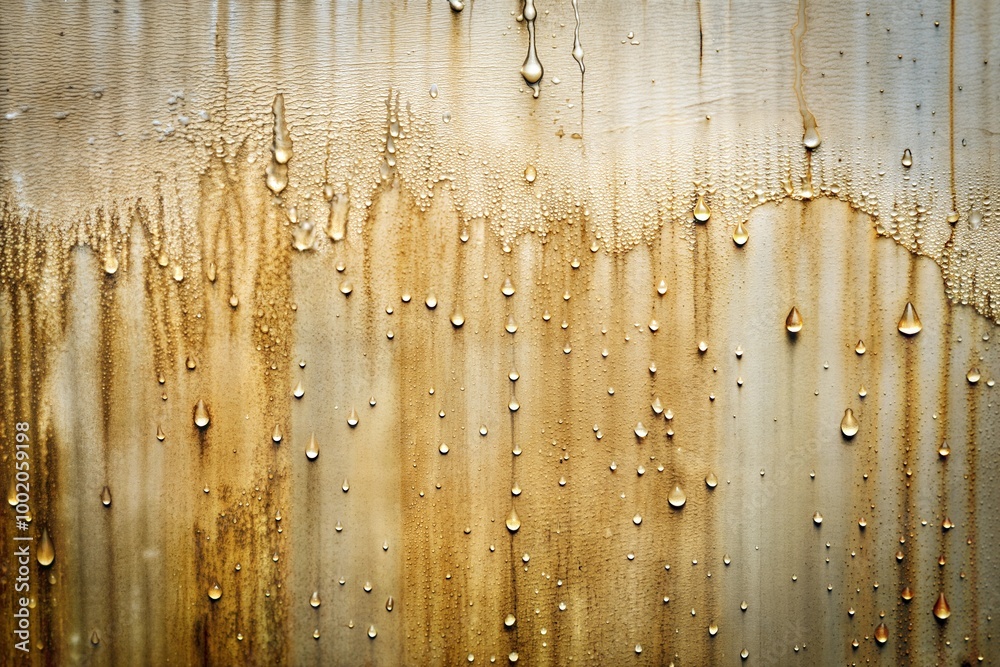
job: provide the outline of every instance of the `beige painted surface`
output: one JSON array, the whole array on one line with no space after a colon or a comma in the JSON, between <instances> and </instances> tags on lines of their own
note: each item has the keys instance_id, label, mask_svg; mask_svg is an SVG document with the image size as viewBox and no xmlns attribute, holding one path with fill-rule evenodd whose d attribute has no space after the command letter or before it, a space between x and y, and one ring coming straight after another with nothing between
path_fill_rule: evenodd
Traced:
<instances>
[{"instance_id":1,"label":"beige painted surface","mask_svg":"<svg viewBox=\"0 0 1000 667\"><path fill-rule=\"evenodd\" d=\"M31 535L50 534L56 559L32 566L32 654L0 642L0 664L505 664L699 665L744 664L989 664L1000 659L990 628L1000 597L996 559L1000 420L996 399L999 231L993 213L1000 21L990 2L857 5L579 2L585 77L572 56L573 4L537 1L537 54L545 69L537 100L518 72L528 45L520 3L470 2L457 14L443 1L347 4L73 2L5 7L0 43L0 483L13 478L15 423L31 423ZM0 523L3 631L13 631L15 510ZM908 300L924 326L910 338L896 327ZM861 427L851 440L839 428L849 407ZM802 143L812 117L823 141L812 151ZM275 195L264 177L287 169L288 184ZM931 611L941 592L952 610L942 622ZM700 195L712 213L705 224L691 217ZM797 335L784 328L793 305L804 321ZM195 426L197 402L207 405L208 427ZM680 509L667 502L676 486L687 500ZM732 241L738 223L750 233L744 246ZM521 527L505 527L513 508Z\"/></svg>"}]
</instances>

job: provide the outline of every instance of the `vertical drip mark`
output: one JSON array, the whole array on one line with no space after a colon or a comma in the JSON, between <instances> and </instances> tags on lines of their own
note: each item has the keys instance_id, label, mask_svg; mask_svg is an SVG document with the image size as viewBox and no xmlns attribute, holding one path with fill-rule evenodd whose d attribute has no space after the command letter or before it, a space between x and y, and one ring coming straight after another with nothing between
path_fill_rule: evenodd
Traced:
<instances>
[{"instance_id":1,"label":"vertical drip mark","mask_svg":"<svg viewBox=\"0 0 1000 667\"><path fill-rule=\"evenodd\" d=\"M954 121L955 117L954 104L954 92L955 88L954 73L955 47L955 24L956 4L955 0L951 0L950 5L949 36L949 93L948 97L949 105L949 146L950 168L950 184L953 214L957 212L957 203L955 163L955 140Z\"/></svg>"},{"instance_id":2,"label":"vertical drip mark","mask_svg":"<svg viewBox=\"0 0 1000 667\"><path fill-rule=\"evenodd\" d=\"M805 70L802 60L802 40L806 30L806 0L799 0L799 4L797 20L792 29L793 43L793 55L795 62L795 71L794 88L804 128L803 143L806 148L812 150L819 147L821 141L815 118L806 105L803 89L803 78Z\"/></svg>"},{"instance_id":3,"label":"vertical drip mark","mask_svg":"<svg viewBox=\"0 0 1000 667\"><path fill-rule=\"evenodd\" d=\"M527 55L520 71L524 79L533 88L533 97L537 98L539 94L539 83L543 75L543 68L537 56L535 42L535 19L537 15L533 0L525 0L523 14L528 29L529 39L529 45Z\"/></svg>"},{"instance_id":4,"label":"vertical drip mark","mask_svg":"<svg viewBox=\"0 0 1000 667\"><path fill-rule=\"evenodd\" d=\"M581 90L580 113L580 119L581 135L583 131L584 105L584 76L585 72L584 53L580 39L580 18L578 0L572 0L572 5L574 10L575 20L574 41L572 53L573 58L579 65L581 73Z\"/></svg>"},{"instance_id":5,"label":"vertical drip mark","mask_svg":"<svg viewBox=\"0 0 1000 667\"><path fill-rule=\"evenodd\" d=\"M272 104L272 111L274 120L273 131L272 160L266 170L266 182L269 189L276 195L286 188L288 181L288 169L287 164L292 156L292 143L285 119L285 107L282 93L277 93Z\"/></svg>"},{"instance_id":6,"label":"vertical drip mark","mask_svg":"<svg viewBox=\"0 0 1000 667\"><path fill-rule=\"evenodd\" d=\"M580 39L580 18L578 0L572 0L572 5L574 10L575 20L574 42L573 46L572 55L579 65L581 73L581 81L585 72L584 57L584 53Z\"/></svg>"},{"instance_id":7,"label":"vertical drip mark","mask_svg":"<svg viewBox=\"0 0 1000 667\"><path fill-rule=\"evenodd\" d=\"M814 116L807 107L803 87L803 82L805 69L802 56L802 40L807 28L806 23L806 0L799 0L798 14L796 22L791 30L793 38L793 54L795 67L794 88L803 124L803 145L807 149L806 160L806 182L803 188L803 199L809 199L813 191L811 155L812 151L819 147L821 140Z\"/></svg>"}]
</instances>

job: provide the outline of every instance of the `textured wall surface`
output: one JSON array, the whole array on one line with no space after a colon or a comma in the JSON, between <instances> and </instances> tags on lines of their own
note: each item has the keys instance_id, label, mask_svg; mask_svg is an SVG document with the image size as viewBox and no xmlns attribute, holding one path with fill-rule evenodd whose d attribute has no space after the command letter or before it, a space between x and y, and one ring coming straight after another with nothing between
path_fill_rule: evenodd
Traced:
<instances>
[{"instance_id":1,"label":"textured wall surface","mask_svg":"<svg viewBox=\"0 0 1000 667\"><path fill-rule=\"evenodd\" d=\"M994 379L1000 371L1000 225L993 210L1000 152L1000 11L990 2L843 3L795 2L361 2L70 2L5 5L0 34L0 479L10 503L0 522L0 665L366 664L688 665L991 664L1000 659L991 624L1000 602L1000 414ZM33 538L28 593L17 593L16 536ZM17 650L15 613L27 595L31 652ZM29 463L29 512L18 508L16 464Z\"/></svg>"}]
</instances>

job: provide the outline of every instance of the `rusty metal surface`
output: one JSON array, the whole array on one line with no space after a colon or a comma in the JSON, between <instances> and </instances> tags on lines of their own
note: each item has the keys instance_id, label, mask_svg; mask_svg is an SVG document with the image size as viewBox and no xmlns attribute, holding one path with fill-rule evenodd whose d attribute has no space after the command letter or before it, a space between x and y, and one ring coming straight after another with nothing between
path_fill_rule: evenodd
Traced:
<instances>
[{"instance_id":1,"label":"rusty metal surface","mask_svg":"<svg viewBox=\"0 0 1000 667\"><path fill-rule=\"evenodd\" d=\"M537 100L519 73L527 42L522 5L422 3L274 5L100 3L10 7L0 40L0 484L15 482L17 424L30 424L30 528L17 529L15 507L3 510L0 664L372 664L683 665L990 664L1000 658L990 630L997 603L998 414L997 229L993 214L998 21L991 3L817 7L811 4L579 5L586 74L572 57L574 7L538 2L535 30L544 73ZM15 536L32 534L29 655L16 649ZM923 324L916 336L897 329L909 301ZM853 438L840 429L847 408L859 423ZM793 306L803 319L797 334L785 328ZM823 143L805 147L812 121ZM932 613L943 592L951 616ZM55 555L44 559L43 529Z\"/></svg>"}]
</instances>

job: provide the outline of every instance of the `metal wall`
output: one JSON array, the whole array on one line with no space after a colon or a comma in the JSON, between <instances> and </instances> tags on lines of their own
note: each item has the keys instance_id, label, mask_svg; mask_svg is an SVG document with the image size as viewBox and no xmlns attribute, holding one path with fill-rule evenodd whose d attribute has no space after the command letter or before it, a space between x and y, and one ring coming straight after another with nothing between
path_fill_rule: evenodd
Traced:
<instances>
[{"instance_id":1,"label":"metal wall","mask_svg":"<svg viewBox=\"0 0 1000 667\"><path fill-rule=\"evenodd\" d=\"M15 536L31 536L29 655L0 641L0 664L560 664L961 665L998 660L990 619L1000 600L995 555L998 532L997 288L1000 235L992 213L1000 25L990 2L818 6L813 3L587 3L537 1L533 31L544 74L535 92L520 72L529 43L522 3L467 2L460 12L440 3L26 3L6 9L0 32L0 479L14 494L17 424L30 424L30 522L22 531L12 506L0 522L3 634L13 637L20 600ZM920 318L919 334L899 331L907 302ZM586 72L572 55L577 29ZM785 321L794 306L802 329Z\"/></svg>"}]
</instances>

